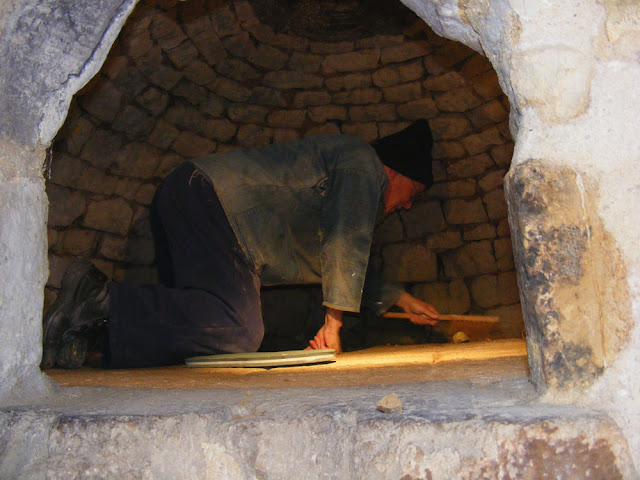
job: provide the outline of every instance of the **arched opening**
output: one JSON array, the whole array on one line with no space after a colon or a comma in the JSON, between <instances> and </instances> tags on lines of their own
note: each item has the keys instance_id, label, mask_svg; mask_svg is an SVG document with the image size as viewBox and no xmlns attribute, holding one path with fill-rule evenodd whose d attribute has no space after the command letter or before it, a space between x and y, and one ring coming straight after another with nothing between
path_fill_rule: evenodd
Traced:
<instances>
[{"instance_id":1,"label":"arched opening","mask_svg":"<svg viewBox=\"0 0 640 480\"><path fill-rule=\"evenodd\" d=\"M89 258L114 281L155 282L154 258L147 209L159 180L177 164L196 156L269 144L321 133L346 133L370 142L401 129L418 118L428 118L435 137L435 185L418 199L411 210L391 214L376 231L372 261L381 264L386 276L437 307L443 313L496 315L502 318L498 328L443 324L434 330L366 315L351 318L344 335L345 348L353 350L383 344L445 342L461 329L473 340L522 338L523 326L502 181L510 163L513 146L508 127L508 102L487 59L465 46L439 37L417 16L400 4L380 10L376 5L354 4L351 11L330 1L314 6L302 3L285 14L270 4L230 3L187 2L139 3L110 52L101 71L73 100L68 118L53 144L52 176L46 187L51 200L49 220L50 270L46 302L51 303L66 265L75 255ZM264 350L303 348L322 320L318 288L265 289L262 300L267 325ZM316 10L307 28L294 20L310 18L309 8Z\"/></svg>"}]
</instances>

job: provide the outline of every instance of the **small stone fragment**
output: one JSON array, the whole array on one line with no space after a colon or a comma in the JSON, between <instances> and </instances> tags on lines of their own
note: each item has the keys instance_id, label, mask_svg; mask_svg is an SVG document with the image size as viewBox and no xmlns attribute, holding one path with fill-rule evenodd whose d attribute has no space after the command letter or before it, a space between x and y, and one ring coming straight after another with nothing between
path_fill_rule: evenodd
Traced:
<instances>
[{"instance_id":1,"label":"small stone fragment","mask_svg":"<svg viewBox=\"0 0 640 480\"><path fill-rule=\"evenodd\" d=\"M402 403L398 398L397 394L388 394L378 401L376 405L376 409L381 412L391 414L402 413Z\"/></svg>"},{"instance_id":2,"label":"small stone fragment","mask_svg":"<svg viewBox=\"0 0 640 480\"><path fill-rule=\"evenodd\" d=\"M465 343L470 341L469 337L464 333L464 332L460 331L453 335L452 340L454 344Z\"/></svg>"}]
</instances>

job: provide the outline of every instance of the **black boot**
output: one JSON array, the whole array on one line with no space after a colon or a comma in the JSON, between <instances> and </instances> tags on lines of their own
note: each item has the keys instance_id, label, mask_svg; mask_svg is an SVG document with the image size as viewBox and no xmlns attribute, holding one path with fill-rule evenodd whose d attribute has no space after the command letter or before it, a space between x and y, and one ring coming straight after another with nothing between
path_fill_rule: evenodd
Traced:
<instances>
[{"instance_id":1,"label":"black boot","mask_svg":"<svg viewBox=\"0 0 640 480\"><path fill-rule=\"evenodd\" d=\"M56 300L50 308L44 318L43 347L43 357L40 368L46 369L57 365L64 368L79 368L84 362L91 340L97 336L108 320L109 300L109 279L96 268L87 260L80 260L72 263L68 268L62 280L61 290Z\"/></svg>"}]
</instances>

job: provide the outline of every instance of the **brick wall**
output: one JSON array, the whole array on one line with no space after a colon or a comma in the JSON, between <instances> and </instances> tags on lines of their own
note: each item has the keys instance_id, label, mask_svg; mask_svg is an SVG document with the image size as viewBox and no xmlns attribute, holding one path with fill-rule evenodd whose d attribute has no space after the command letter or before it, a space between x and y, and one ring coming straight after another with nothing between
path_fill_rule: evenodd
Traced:
<instances>
[{"instance_id":1,"label":"brick wall","mask_svg":"<svg viewBox=\"0 0 640 480\"><path fill-rule=\"evenodd\" d=\"M419 20L402 34L385 34L348 41L322 42L276 32L256 18L248 2L141 1L120 35L100 73L75 98L65 125L54 141L52 175L46 186L49 197L50 278L46 289L46 304L54 298L66 265L75 256L90 257L99 268L117 281L154 282L155 273L147 207L161 178L182 161L205 154L284 141L318 133L348 133L370 141L399 130L418 118L428 118L435 136L435 185L416 200L412 209L390 215L376 232L372 261L380 262L390 279L404 283L412 293L435 304L442 312L498 314L502 319L502 328L492 336L519 336L523 329L502 182L514 149L508 129L508 105L489 61L463 45L438 37ZM321 315L317 289L276 289L265 293L265 319L273 346L280 348L294 345L315 329ZM352 324L356 345L388 341L424 341L425 330L402 327L398 334L389 334L389 325L370 319ZM282 298L289 298L287 311L281 311Z\"/></svg>"}]
</instances>

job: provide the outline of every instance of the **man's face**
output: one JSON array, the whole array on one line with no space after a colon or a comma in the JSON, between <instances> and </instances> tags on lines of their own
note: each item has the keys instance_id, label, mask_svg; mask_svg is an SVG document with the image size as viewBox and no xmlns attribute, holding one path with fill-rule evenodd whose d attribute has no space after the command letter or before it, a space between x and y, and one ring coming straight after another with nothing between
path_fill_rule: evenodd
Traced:
<instances>
[{"instance_id":1,"label":"man's face","mask_svg":"<svg viewBox=\"0 0 640 480\"><path fill-rule=\"evenodd\" d=\"M385 216L401 208L408 209L412 206L412 201L413 197L424 190L425 186L418 182L414 181L390 168L385 165L384 167L388 178L388 183L384 194Z\"/></svg>"}]
</instances>

